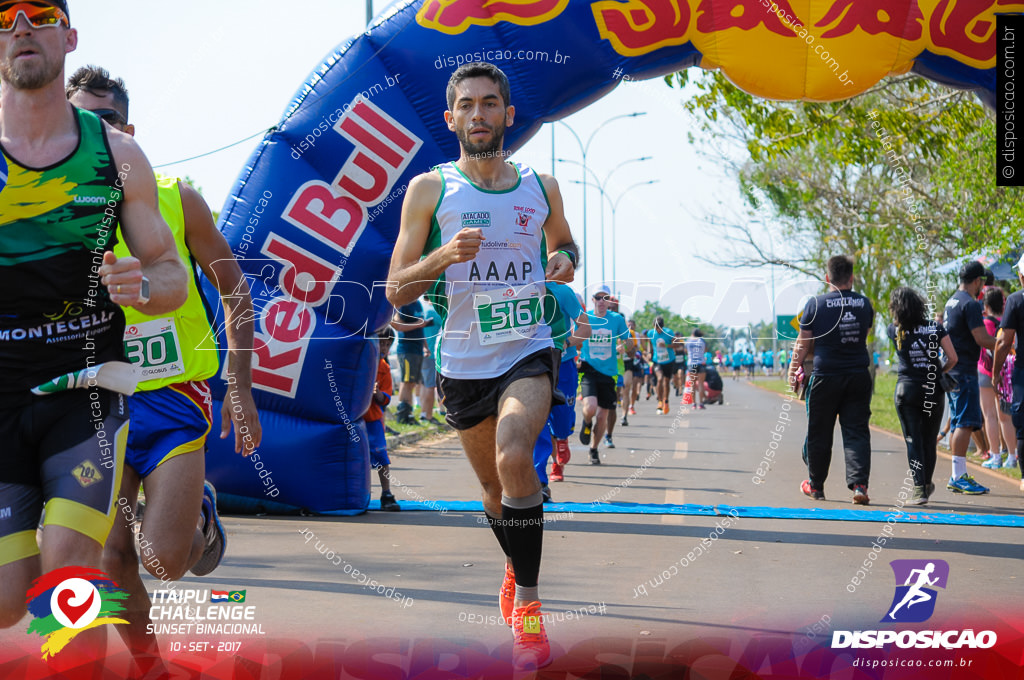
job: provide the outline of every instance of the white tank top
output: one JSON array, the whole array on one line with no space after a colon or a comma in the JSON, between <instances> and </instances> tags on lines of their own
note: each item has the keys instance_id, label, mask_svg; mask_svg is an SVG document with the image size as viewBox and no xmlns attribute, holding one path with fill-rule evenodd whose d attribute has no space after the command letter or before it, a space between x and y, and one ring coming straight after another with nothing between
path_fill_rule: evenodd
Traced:
<instances>
[{"instance_id":1,"label":"white tank top","mask_svg":"<svg viewBox=\"0 0 1024 680\"><path fill-rule=\"evenodd\" d=\"M485 239L476 257L470 261L451 265L435 284L429 297L444 321L436 352L437 369L443 376L458 379L481 379L501 376L520 360L533 353L553 346L550 329L543 319L547 249L542 228L550 212L547 197L538 175L530 167L512 163L520 178L512 188L500 192L482 189L469 180L452 162L436 167L443 181L441 197L436 208L425 254L447 243L463 228L481 228Z\"/></svg>"}]
</instances>

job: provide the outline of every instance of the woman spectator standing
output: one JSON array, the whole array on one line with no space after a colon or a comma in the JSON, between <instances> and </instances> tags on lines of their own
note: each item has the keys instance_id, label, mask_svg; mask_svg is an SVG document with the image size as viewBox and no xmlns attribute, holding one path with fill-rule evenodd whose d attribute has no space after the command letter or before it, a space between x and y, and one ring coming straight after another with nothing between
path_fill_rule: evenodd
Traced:
<instances>
[{"instance_id":1,"label":"woman spectator standing","mask_svg":"<svg viewBox=\"0 0 1024 680\"><path fill-rule=\"evenodd\" d=\"M992 365L993 355L991 350L983 349L978 364L981 405L985 422L985 430L990 449L988 459L982 465L987 468L996 469L1002 466L1005 458L1008 463L1007 467L1016 467L1016 434L1008 407L1002 405L993 385ZM1004 308L1005 295L1002 289L993 286L986 289L983 294L984 316L983 320L987 332L995 338ZM1000 432L1006 444L1006 450L999 450Z\"/></svg>"},{"instance_id":2,"label":"woman spectator standing","mask_svg":"<svg viewBox=\"0 0 1024 680\"><path fill-rule=\"evenodd\" d=\"M898 359L897 383L894 397L896 409L907 444L907 455L915 486L909 505L924 505L934 490L932 479L936 463L937 435L942 423L945 394L940 384L940 376L951 369L957 362L957 355L943 325L936 321L928 322L925 301L913 288L899 287L891 293L889 309L894 321L887 327L887 335L894 344ZM940 364L939 351L940 347L946 358L945 364Z\"/></svg>"}]
</instances>

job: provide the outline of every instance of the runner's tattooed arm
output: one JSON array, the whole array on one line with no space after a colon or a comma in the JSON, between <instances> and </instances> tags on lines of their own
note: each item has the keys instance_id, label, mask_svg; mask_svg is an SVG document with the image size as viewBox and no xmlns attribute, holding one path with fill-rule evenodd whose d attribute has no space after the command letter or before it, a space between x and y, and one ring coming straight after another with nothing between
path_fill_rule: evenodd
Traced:
<instances>
[{"instance_id":1,"label":"runner's tattooed arm","mask_svg":"<svg viewBox=\"0 0 1024 680\"><path fill-rule=\"evenodd\" d=\"M131 136L108 127L107 132L118 174L118 183L123 185L123 199L121 211L121 232L133 256L117 259L111 251L106 252L98 272L102 282L108 289L112 301L120 305L131 306L148 315L159 315L175 310L183 304L187 297L187 273L178 255L170 230L158 211L157 190L153 171L145 156ZM149 302L141 303L140 298L143 275L151 281Z\"/></svg>"},{"instance_id":2,"label":"runner's tattooed arm","mask_svg":"<svg viewBox=\"0 0 1024 680\"><path fill-rule=\"evenodd\" d=\"M410 183L402 207L400 229L392 257L387 286L387 299L396 308L418 299L445 271L450 265L474 259L484 239L482 229L464 228L447 243L431 252L421 260L429 234L434 210L441 195L442 181L437 171L418 175Z\"/></svg>"},{"instance_id":3,"label":"runner's tattooed arm","mask_svg":"<svg viewBox=\"0 0 1024 680\"><path fill-rule=\"evenodd\" d=\"M178 181L182 204L186 245L200 267L219 292L225 312L225 332L227 344L227 375L232 377L228 389L230 398L225 398L221 414L222 429L220 435L222 439L229 435L233 425L235 432L235 452L247 457L260 445L262 432L257 410L251 391L251 362L254 334L254 312L248 283L225 238L217 229L209 207L198 191L188 184ZM239 412L230 410L239 403L243 409Z\"/></svg>"},{"instance_id":4,"label":"runner's tattooed arm","mask_svg":"<svg viewBox=\"0 0 1024 680\"><path fill-rule=\"evenodd\" d=\"M574 241L568 224L565 217L562 200L556 179L546 174L538 173L547 196L550 208L550 212L543 226L547 244L549 244L548 263L545 275L546 280L570 283L574 280L575 269L569 257L557 251L564 250L571 252L579 262L579 249Z\"/></svg>"}]
</instances>

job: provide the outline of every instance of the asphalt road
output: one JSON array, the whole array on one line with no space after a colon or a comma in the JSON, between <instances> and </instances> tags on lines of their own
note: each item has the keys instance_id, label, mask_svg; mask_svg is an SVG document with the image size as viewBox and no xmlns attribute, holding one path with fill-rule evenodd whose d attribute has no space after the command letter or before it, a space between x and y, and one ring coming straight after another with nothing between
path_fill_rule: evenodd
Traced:
<instances>
[{"instance_id":1,"label":"asphalt road","mask_svg":"<svg viewBox=\"0 0 1024 680\"><path fill-rule=\"evenodd\" d=\"M656 650L681 641L719 637L738 645L762 636L785 637L797 645L827 642L833 630L877 627L894 594L894 576L888 561L899 559L942 559L950 564L949 582L936 606L936 619L980 626L1010 613L1020 600L1019 566L1024 555L1020 528L907 523L886 524L908 472L903 439L874 430L870 497L881 522L804 520L656 514L596 514L555 506L548 512L541 583L548 633L557 651L596 640L609 652L636 655L644 644ZM357 517L223 517L230 539L225 562L207 578L186 577L175 586L178 591L242 590L263 635L210 635L191 633L162 636L165 647L202 641L332 640L387 639L411 651L421 639L440 639L490 650L510 643L511 634L497 619L497 590L503 573L499 549L478 512L406 511L398 513L371 512ZM838 427L831 475L825 487L826 502L814 502L800 494L799 483L807 474L799 456L806 423L801 405L746 383L725 380L726 405L656 416L653 401L642 401L629 426L615 428L616 449L601 448L603 465L589 466L585 447L575 440L565 482L551 484L555 501L569 503L685 504L854 510L844 479ZM392 452L394 491L399 500L479 501L479 489L453 435ZM944 489L950 461L942 458L936 476L939 488L925 512L1018 515L1022 498L1016 483L977 467L971 472L993 492L979 497L955 496ZM38 649L38 638L24 635L21 623L0 639ZM779 423L784 423L772 465L759 468ZM384 595L361 584L355 569L383 585ZM871 547L879 535L888 539L878 552ZM169 618L161 623L186 623L184 618Z\"/></svg>"}]
</instances>

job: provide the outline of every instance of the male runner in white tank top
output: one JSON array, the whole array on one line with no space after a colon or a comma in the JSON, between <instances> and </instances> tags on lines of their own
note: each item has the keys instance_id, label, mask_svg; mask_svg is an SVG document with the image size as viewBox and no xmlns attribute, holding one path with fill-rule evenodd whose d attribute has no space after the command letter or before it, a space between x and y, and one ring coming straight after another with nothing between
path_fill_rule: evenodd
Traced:
<instances>
[{"instance_id":1,"label":"male runner in white tank top","mask_svg":"<svg viewBox=\"0 0 1024 680\"><path fill-rule=\"evenodd\" d=\"M498 596L503 618L514 627L514 662L519 669L538 668L550 661L550 650L543 626L537 590L543 532L542 490L532 463L533 445L550 412L551 400L563 397L555 391L558 361L542 311L546 280L572 282L578 251L564 216L556 179L504 160L503 134L514 119L507 76L491 63L467 63L454 72L448 84L445 120L462 145L460 159L413 178L404 203L400 230L390 267L388 300L397 307L426 294L444 321L436 351L438 386L448 421L459 433L461 443L482 486L486 517L506 556L505 580Z\"/></svg>"}]
</instances>

